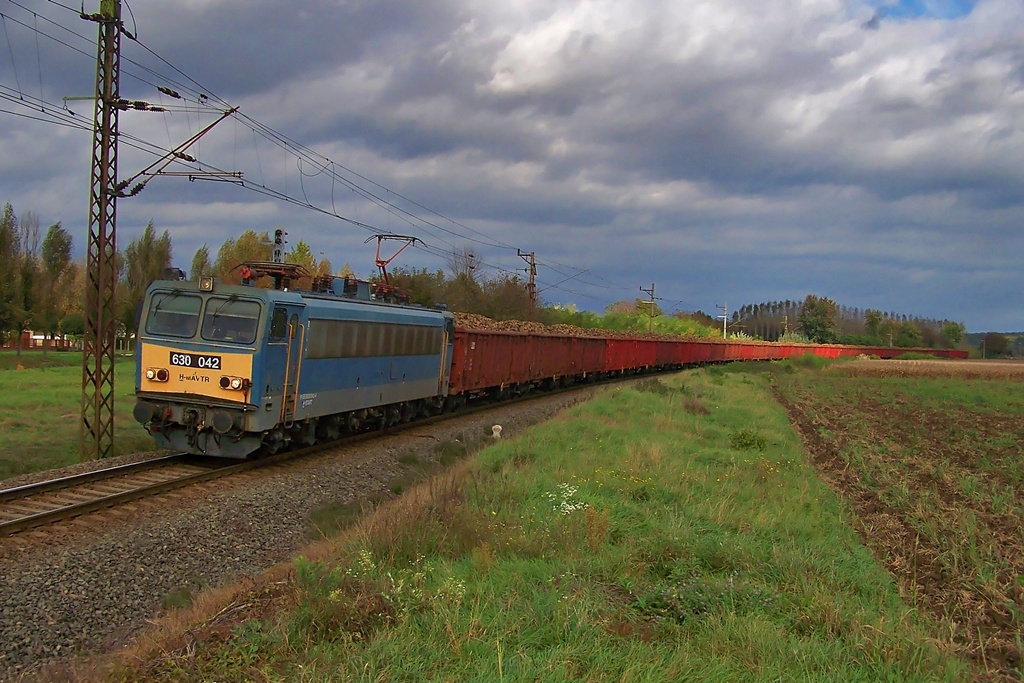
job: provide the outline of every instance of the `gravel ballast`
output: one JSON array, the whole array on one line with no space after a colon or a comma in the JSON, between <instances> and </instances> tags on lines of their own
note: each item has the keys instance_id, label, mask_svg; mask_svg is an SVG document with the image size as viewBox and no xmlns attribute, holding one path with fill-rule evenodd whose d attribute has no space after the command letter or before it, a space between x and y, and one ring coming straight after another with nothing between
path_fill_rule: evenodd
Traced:
<instances>
[{"instance_id":1,"label":"gravel ballast","mask_svg":"<svg viewBox=\"0 0 1024 683\"><path fill-rule=\"evenodd\" d=\"M547 419L566 406L588 399L601 388L591 387L413 429L403 434L376 439L282 466L261 469L235 479L223 479L127 505L55 528L28 532L0 540L0 579L4 590L0 602L0 680L30 680L37 667L72 655L108 650L126 642L180 593L225 585L260 572L294 555L310 542L310 513L329 504L345 504L380 492L407 470L398 459L413 452L427 458L437 444L465 437L471 441L491 435L491 424L503 425L502 437L510 439L527 427Z\"/></svg>"}]
</instances>

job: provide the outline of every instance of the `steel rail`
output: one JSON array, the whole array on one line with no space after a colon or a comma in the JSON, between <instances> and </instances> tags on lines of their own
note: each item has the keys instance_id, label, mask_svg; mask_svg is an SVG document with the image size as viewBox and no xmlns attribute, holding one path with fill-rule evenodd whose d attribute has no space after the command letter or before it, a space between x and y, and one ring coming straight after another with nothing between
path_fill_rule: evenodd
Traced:
<instances>
[{"instance_id":1,"label":"steel rail","mask_svg":"<svg viewBox=\"0 0 1024 683\"><path fill-rule=\"evenodd\" d=\"M210 480L252 467L260 461L247 461L235 465L221 466L217 460L204 465L201 459L179 454L131 464L57 479L0 491L0 502L9 504L26 501L39 494L59 491L71 496L75 494L89 498L80 502L44 501L42 505L49 505L51 509L20 516L6 521L0 521L0 536L7 536L31 528L75 517L80 515L185 486ZM104 481L114 481L119 477L144 473L148 470L158 470L161 465L172 465L177 462L188 464L209 467L206 471L173 478L165 481L134 486L124 491L102 495L87 491L75 492L76 487Z\"/></svg>"},{"instance_id":2,"label":"steel rail","mask_svg":"<svg viewBox=\"0 0 1024 683\"><path fill-rule=\"evenodd\" d=\"M176 461L186 461L186 454L175 454L161 457L109 468L101 469L83 473L6 489L0 490L0 503L42 493L64 489L83 484L146 470L158 464L170 464Z\"/></svg>"},{"instance_id":3,"label":"steel rail","mask_svg":"<svg viewBox=\"0 0 1024 683\"><path fill-rule=\"evenodd\" d=\"M394 425L387 428L363 432L258 459L223 464L224 460L184 454L176 454L12 488L0 490L0 503L11 503L44 493L72 490L78 486L141 473L149 469L157 470L160 466L175 464L209 466L207 471L136 487L120 492L93 497L89 500L57 506L50 510L22 516L8 521L0 521L0 537L7 536L32 528L64 520L172 490L308 456L384 436L390 436L450 419L463 417L571 392L611 385L637 378L633 377L586 385L578 385L524 395L516 398L496 402L486 401L464 407L458 410Z\"/></svg>"}]
</instances>

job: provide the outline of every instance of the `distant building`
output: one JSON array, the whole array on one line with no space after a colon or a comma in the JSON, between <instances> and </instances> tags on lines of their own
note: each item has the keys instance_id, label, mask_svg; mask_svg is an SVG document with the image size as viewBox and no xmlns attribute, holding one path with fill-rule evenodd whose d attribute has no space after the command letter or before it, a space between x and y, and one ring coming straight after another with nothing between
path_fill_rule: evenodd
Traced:
<instances>
[{"instance_id":1,"label":"distant building","mask_svg":"<svg viewBox=\"0 0 1024 683\"><path fill-rule=\"evenodd\" d=\"M81 342L77 340L73 340L64 335L59 335L55 338L51 339L46 339L44 334L38 334L31 331L24 331L21 336L21 343L20 347L22 350L39 349L56 349L60 350L75 349L81 349ZM17 335L12 335L0 348L7 350L13 350L19 347Z\"/></svg>"}]
</instances>

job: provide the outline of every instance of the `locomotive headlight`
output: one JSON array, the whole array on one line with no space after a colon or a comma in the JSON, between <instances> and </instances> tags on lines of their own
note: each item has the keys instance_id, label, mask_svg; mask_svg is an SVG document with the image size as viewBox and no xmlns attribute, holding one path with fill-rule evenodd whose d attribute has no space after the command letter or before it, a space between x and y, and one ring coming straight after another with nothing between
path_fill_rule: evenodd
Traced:
<instances>
[{"instance_id":1,"label":"locomotive headlight","mask_svg":"<svg viewBox=\"0 0 1024 683\"><path fill-rule=\"evenodd\" d=\"M225 390L233 390L237 391L242 390L247 390L251 385L250 380L238 377L222 376L219 382L220 387Z\"/></svg>"},{"instance_id":2,"label":"locomotive headlight","mask_svg":"<svg viewBox=\"0 0 1024 683\"><path fill-rule=\"evenodd\" d=\"M169 373L166 369L158 368L148 368L145 373L146 379L151 381L164 382L168 381L169 377Z\"/></svg>"}]
</instances>

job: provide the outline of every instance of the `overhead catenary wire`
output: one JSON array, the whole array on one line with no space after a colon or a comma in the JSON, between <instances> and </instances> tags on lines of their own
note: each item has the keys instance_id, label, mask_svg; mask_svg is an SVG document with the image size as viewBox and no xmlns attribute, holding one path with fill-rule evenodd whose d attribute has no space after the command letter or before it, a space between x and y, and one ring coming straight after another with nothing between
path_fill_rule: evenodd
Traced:
<instances>
[{"instance_id":1,"label":"overhead catenary wire","mask_svg":"<svg viewBox=\"0 0 1024 683\"><path fill-rule=\"evenodd\" d=\"M387 231L371 223L341 214L337 209L335 193L338 188L346 188L356 196L385 212L389 219L396 219L430 237L430 242L444 244L448 250L426 243L414 245L418 249L441 258L450 257L458 240L492 249L519 251L517 247L437 211L316 151L240 111L234 117L236 124L251 130L256 168L260 177L231 182L241 187L342 221L357 228L377 234ZM172 71L173 76L128 57L123 57L121 70L123 74L168 96L177 96L181 103L159 102L165 117L182 112L187 117L218 113L232 107L227 101L170 62L141 40L137 23L133 32L124 31L130 41ZM21 106L34 106L37 115L4 109L0 111L21 117L82 130L91 130L91 123L76 115L65 105L61 107L44 101L41 50L38 42L41 36L91 60L92 53L39 28L39 19L92 47L91 39L53 19L35 12L16 0L3 0L8 4L32 15L33 25L0 11L6 35L8 19L35 35L41 98L27 98L16 73L16 90L0 87L0 98ZM559 277L551 285L540 279L544 291L555 290L596 300L601 299L561 285L572 280L583 286L625 293L631 289L591 271L562 263L549 258L537 262L538 267L548 269ZM288 191L286 172L284 191L270 187L257 141L261 138L293 156L299 176L298 198ZM308 193L302 179L326 175L330 180L330 208L320 207ZM121 131L121 140L131 148L159 157L169 152L163 147ZM229 171L199 160L191 162L176 158L173 163L196 173L211 172L228 175ZM518 277L517 270L480 258L480 265L506 275ZM78 16L81 11L53 0L47 0L50 4ZM7 35L8 50L13 65L16 58L11 40ZM133 22L135 18L129 5L128 10ZM307 167L317 170L313 173L306 172Z\"/></svg>"},{"instance_id":2,"label":"overhead catenary wire","mask_svg":"<svg viewBox=\"0 0 1024 683\"><path fill-rule=\"evenodd\" d=\"M490 238L482 233L458 222L378 183L347 167L316 153L275 130L246 115L241 115L240 119L257 135L311 163L319 162L320 167L325 170L330 163L332 179L347 186L356 193L411 226L420 229L437 238L427 226L455 237L483 245L514 249L511 245ZM421 217L332 170L337 167L358 179L391 193L415 206L485 238L480 239L451 230ZM197 87L197 91L175 79L164 79L196 96L196 106L177 108L161 105L170 111L198 112L204 106L210 106L209 98L227 103L183 72L135 37L130 36L137 44ZM40 31L38 33L85 56L92 57L86 51L75 47L51 35ZM127 58L123 60L161 78L165 78L152 69ZM87 38L51 20L46 19L83 40ZM140 81L162 90L159 86L143 78L135 76ZM336 212L322 212L346 220L347 219ZM6 1L28 11L24 6L12 0ZM262 162L258 159L258 146L256 146L257 164L262 170ZM131 75L131 69L122 66L122 72ZM27 23L18 21L26 29L33 30ZM306 207L320 209L310 202L306 202ZM497 270L511 272L498 266L492 266ZM450 241L440 240L454 248ZM269 191L264 181L262 189ZM285 190L280 196L289 196Z\"/></svg>"},{"instance_id":3,"label":"overhead catenary wire","mask_svg":"<svg viewBox=\"0 0 1024 683\"><path fill-rule=\"evenodd\" d=\"M78 15L81 13L81 10L70 6L65 5L61 3L56 0L47 0L48 3L56 6Z\"/></svg>"},{"instance_id":4,"label":"overhead catenary wire","mask_svg":"<svg viewBox=\"0 0 1024 683\"><path fill-rule=\"evenodd\" d=\"M18 92L22 92L20 81L17 71L17 66L13 51L13 47L11 43L7 25L7 16L1 13L0 14L0 20L2 23L12 66L12 70L15 78Z\"/></svg>"}]
</instances>

